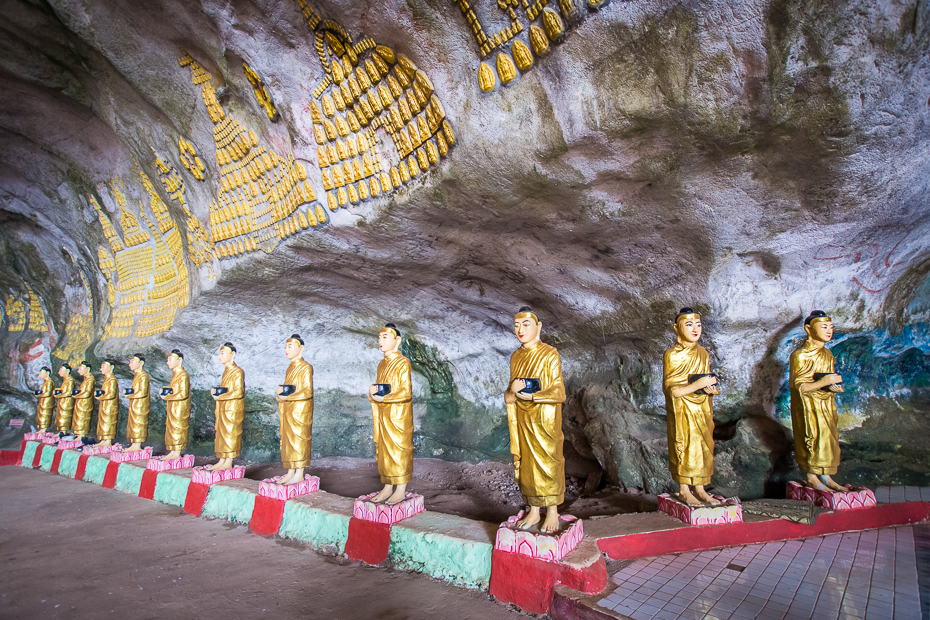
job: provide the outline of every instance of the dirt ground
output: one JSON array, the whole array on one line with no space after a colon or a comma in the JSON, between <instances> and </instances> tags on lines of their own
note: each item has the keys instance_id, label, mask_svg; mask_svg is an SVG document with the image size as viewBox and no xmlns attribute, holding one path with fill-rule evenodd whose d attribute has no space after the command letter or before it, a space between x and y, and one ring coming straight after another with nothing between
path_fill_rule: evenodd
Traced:
<instances>
[{"instance_id":1,"label":"dirt ground","mask_svg":"<svg viewBox=\"0 0 930 620\"><path fill-rule=\"evenodd\" d=\"M35 470L9 466L0 469L0 619L90 619L130 617L139 620L194 617L198 620L233 620L238 618L407 619L494 620L529 616L496 602L484 592L455 587L421 574L367 567L338 557L326 557L297 542L256 536L244 526L187 515L177 508Z\"/></svg>"}]
</instances>

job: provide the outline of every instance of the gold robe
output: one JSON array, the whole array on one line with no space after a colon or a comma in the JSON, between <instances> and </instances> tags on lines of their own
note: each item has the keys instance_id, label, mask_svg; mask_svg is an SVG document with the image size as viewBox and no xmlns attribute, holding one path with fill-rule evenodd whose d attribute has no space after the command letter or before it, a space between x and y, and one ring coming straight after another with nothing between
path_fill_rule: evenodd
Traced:
<instances>
[{"instance_id":1,"label":"gold robe","mask_svg":"<svg viewBox=\"0 0 930 620\"><path fill-rule=\"evenodd\" d=\"M117 378L112 374L105 375L101 388L103 393L98 397L99 403L96 435L97 441L112 440L116 437L119 408L119 403L118 392L119 390Z\"/></svg>"},{"instance_id":2,"label":"gold robe","mask_svg":"<svg viewBox=\"0 0 930 620\"><path fill-rule=\"evenodd\" d=\"M177 367L173 372L169 386L172 392L165 397L166 403L166 416L165 443L167 451L179 451L187 448L189 429L189 423L191 402L190 379L189 375L183 367Z\"/></svg>"},{"instance_id":3,"label":"gold robe","mask_svg":"<svg viewBox=\"0 0 930 620\"><path fill-rule=\"evenodd\" d=\"M305 468L309 463L312 438L313 402L312 366L301 358L291 362L286 372L284 384L295 386L295 391L287 396L281 397L284 402L278 402L280 421L280 448L283 467L290 469Z\"/></svg>"},{"instance_id":4,"label":"gold robe","mask_svg":"<svg viewBox=\"0 0 930 620\"><path fill-rule=\"evenodd\" d=\"M84 377L79 389L79 393L74 397L75 401L73 413L72 429L75 434L82 435L88 434L90 429L93 407L93 397L95 385L95 377L89 372Z\"/></svg>"},{"instance_id":5,"label":"gold robe","mask_svg":"<svg viewBox=\"0 0 930 620\"><path fill-rule=\"evenodd\" d=\"M376 448L376 458L382 483L396 485L408 483L412 479L413 465L413 419L410 360L396 351L380 361L378 365L375 384L390 384L391 392L385 396L382 403L372 402L373 426L373 437Z\"/></svg>"},{"instance_id":6,"label":"gold robe","mask_svg":"<svg viewBox=\"0 0 930 620\"><path fill-rule=\"evenodd\" d=\"M533 394L533 400L517 399L516 403L506 405L510 431L511 449L514 459L516 478L525 502L531 506L557 506L563 502L565 486L562 421L562 403L566 398L561 368L560 356L555 348L542 342L538 342L529 349L521 347L513 353L510 363L510 385L518 378L539 378L541 390Z\"/></svg>"},{"instance_id":7,"label":"gold robe","mask_svg":"<svg viewBox=\"0 0 930 620\"><path fill-rule=\"evenodd\" d=\"M679 343L665 352L663 368L663 389L666 401L669 468L673 479L680 484L697 485L709 485L714 469L714 457L712 396L704 393L694 393L678 398L671 396L671 388L687 386L689 374L709 374L709 357L706 349L697 344L687 347Z\"/></svg>"},{"instance_id":8,"label":"gold robe","mask_svg":"<svg viewBox=\"0 0 930 620\"><path fill-rule=\"evenodd\" d=\"M48 429L52 422L52 418L55 407L55 400L53 394L54 389L54 384L50 378L45 379L37 397L38 400L36 414L36 426L40 431Z\"/></svg>"},{"instance_id":9,"label":"gold robe","mask_svg":"<svg viewBox=\"0 0 930 620\"><path fill-rule=\"evenodd\" d=\"M61 432L70 430L73 416L74 398L72 393L74 388L74 379L70 374L63 379L59 389L59 394L53 395L57 402L55 418L55 427L57 431Z\"/></svg>"},{"instance_id":10,"label":"gold robe","mask_svg":"<svg viewBox=\"0 0 930 620\"><path fill-rule=\"evenodd\" d=\"M224 369L219 387L225 387L229 391L217 397L215 413L215 453L218 458L233 458L238 457L241 451L241 444L242 424L244 416L244 398L245 390L243 370L233 362Z\"/></svg>"},{"instance_id":11,"label":"gold robe","mask_svg":"<svg viewBox=\"0 0 930 620\"><path fill-rule=\"evenodd\" d=\"M147 440L149 409L150 411L150 378L144 369L140 368L135 374L131 388L134 392L126 396L129 401L129 411L127 427L127 440L131 443L141 443Z\"/></svg>"},{"instance_id":12,"label":"gold robe","mask_svg":"<svg viewBox=\"0 0 930 620\"><path fill-rule=\"evenodd\" d=\"M819 390L801 394L799 388L801 384L814 382L813 373L834 373L834 356L826 347L816 348L808 341L792 354L790 360L790 375L789 379L792 425L795 442L795 459L802 472L818 475L836 475L840 459L840 451L837 424L838 420L835 393Z\"/></svg>"}]
</instances>

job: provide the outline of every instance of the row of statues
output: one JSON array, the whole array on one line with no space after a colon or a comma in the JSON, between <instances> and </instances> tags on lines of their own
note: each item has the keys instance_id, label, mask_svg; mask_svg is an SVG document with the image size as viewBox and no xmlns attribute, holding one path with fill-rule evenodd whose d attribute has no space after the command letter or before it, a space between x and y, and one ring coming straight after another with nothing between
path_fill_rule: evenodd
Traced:
<instances>
[{"instance_id":1,"label":"row of statues","mask_svg":"<svg viewBox=\"0 0 930 620\"><path fill-rule=\"evenodd\" d=\"M560 530L558 506L564 502L565 482L561 414L566 395L558 350L541 341L542 322L531 308L524 306L514 315L514 333L521 344L510 359L510 377L504 394L516 480L528 510L516 524L522 530L535 526L546 534ZM713 473L713 394L719 394L716 375L710 372L708 352L697 343L702 335L701 315L686 307L674 319L677 342L664 356L663 389L666 398L670 473L680 486L678 499L693 507L717 502L705 489ZM832 479L839 462L835 392L841 391L842 377L834 372L834 357L824 346L833 336L832 320L818 310L805 319L806 343L790 357L791 408L797 461L810 487L846 491ZM413 427L411 363L400 351L402 336L395 324L387 323L377 336L382 358L377 367L375 382L369 389L378 470L383 487L370 501L392 505L403 501L413 473ZM94 390L95 379L86 361L77 368L83 382L76 388L68 364L58 370L63 383L55 389L48 366L40 371L43 387L35 392L39 399L36 424L43 432L50 427L54 408L54 429L83 437L89 432L93 397L99 401L96 441L108 444L115 438L119 395L112 362L102 362L103 388ZM310 460L313 414L313 367L303 359L304 341L296 333L285 341L284 352L290 363L276 393L279 410L281 460L287 472L278 484L300 483ZM235 364L236 347L227 341L217 353L224 370L218 386L209 391L215 402L215 453L218 460L209 470L229 469L240 454L245 390L245 372ZM187 443L190 408L190 378L183 366L183 353L175 348L166 359L173 376L158 396L166 401L165 459L177 458ZM150 382L143 354L136 354L128 361L135 378L124 394L129 403L128 450L139 450L147 438Z\"/></svg>"}]
</instances>

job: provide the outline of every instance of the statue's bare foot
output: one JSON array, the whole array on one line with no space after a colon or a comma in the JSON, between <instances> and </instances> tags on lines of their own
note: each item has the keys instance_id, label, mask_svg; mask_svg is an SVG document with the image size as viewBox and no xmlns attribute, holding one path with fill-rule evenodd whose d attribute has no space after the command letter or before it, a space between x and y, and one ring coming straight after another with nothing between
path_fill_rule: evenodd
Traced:
<instances>
[{"instance_id":1,"label":"statue's bare foot","mask_svg":"<svg viewBox=\"0 0 930 620\"><path fill-rule=\"evenodd\" d=\"M518 520L516 525L518 529L522 529L526 530L540 522L540 513L538 507L530 507L530 510L522 519Z\"/></svg>"},{"instance_id":2,"label":"statue's bare foot","mask_svg":"<svg viewBox=\"0 0 930 620\"><path fill-rule=\"evenodd\" d=\"M689 491L683 491L678 494L678 500L687 505L693 507L701 507L705 505Z\"/></svg>"},{"instance_id":3,"label":"statue's bare foot","mask_svg":"<svg viewBox=\"0 0 930 620\"><path fill-rule=\"evenodd\" d=\"M555 506L551 506L547 508L546 517L542 525L539 529L545 533L557 533L560 528L559 516Z\"/></svg>"},{"instance_id":4,"label":"statue's bare foot","mask_svg":"<svg viewBox=\"0 0 930 620\"><path fill-rule=\"evenodd\" d=\"M375 503L382 503L392 495L393 485L387 485L373 498L368 501Z\"/></svg>"},{"instance_id":5,"label":"statue's bare foot","mask_svg":"<svg viewBox=\"0 0 930 620\"><path fill-rule=\"evenodd\" d=\"M232 459L221 459L219 462L212 466L211 471L221 471L228 470L232 468Z\"/></svg>"},{"instance_id":6,"label":"statue's bare foot","mask_svg":"<svg viewBox=\"0 0 930 620\"><path fill-rule=\"evenodd\" d=\"M396 489L391 495L384 503L387 505L395 505L405 500L406 498L406 492L399 484Z\"/></svg>"},{"instance_id":7,"label":"statue's bare foot","mask_svg":"<svg viewBox=\"0 0 930 620\"><path fill-rule=\"evenodd\" d=\"M124 449L123 452L132 452L141 450L141 443L132 443L129 447Z\"/></svg>"},{"instance_id":8,"label":"statue's bare foot","mask_svg":"<svg viewBox=\"0 0 930 620\"><path fill-rule=\"evenodd\" d=\"M714 497L707 493L703 486L696 486L694 494L701 502L708 504L717 504L720 502L714 498Z\"/></svg>"},{"instance_id":9,"label":"statue's bare foot","mask_svg":"<svg viewBox=\"0 0 930 620\"><path fill-rule=\"evenodd\" d=\"M108 439L100 441L97 445L100 446L106 446L108 447L112 445L112 440Z\"/></svg>"},{"instance_id":10,"label":"statue's bare foot","mask_svg":"<svg viewBox=\"0 0 930 620\"><path fill-rule=\"evenodd\" d=\"M286 482L281 481L281 484L295 484L301 482L304 478L304 468L299 468L289 472L289 480Z\"/></svg>"},{"instance_id":11,"label":"statue's bare foot","mask_svg":"<svg viewBox=\"0 0 930 620\"><path fill-rule=\"evenodd\" d=\"M823 484L817 476L813 474L807 474L805 481L807 486L814 489L818 490L825 491L829 490L827 486Z\"/></svg>"},{"instance_id":12,"label":"statue's bare foot","mask_svg":"<svg viewBox=\"0 0 930 620\"><path fill-rule=\"evenodd\" d=\"M837 483L833 480L831 476L827 475L821 475L820 478L821 482L827 486L831 490L842 492L848 492L849 489Z\"/></svg>"}]
</instances>

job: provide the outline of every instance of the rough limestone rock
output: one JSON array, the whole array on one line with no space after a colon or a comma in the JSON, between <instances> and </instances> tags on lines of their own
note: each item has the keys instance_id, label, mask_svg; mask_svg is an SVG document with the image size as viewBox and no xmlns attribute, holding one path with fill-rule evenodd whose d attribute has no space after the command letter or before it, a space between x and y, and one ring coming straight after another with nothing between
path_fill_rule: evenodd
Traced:
<instances>
[{"instance_id":1,"label":"rough limestone rock","mask_svg":"<svg viewBox=\"0 0 930 620\"><path fill-rule=\"evenodd\" d=\"M212 452L213 404L205 391L220 379L216 350L225 340L236 343L247 386L244 457L279 459L274 391L285 375L284 338L303 334L315 373L314 455L373 455L367 389L378 361L376 330L390 320L402 329L415 372L416 455L460 460L509 459L509 439L501 396L507 380L512 312L528 303L543 317L545 340L559 348L569 391L564 428L577 453L598 461L610 480L655 492L669 488L660 356L674 341L670 324L677 308L688 304L704 314L705 345L724 392L714 403L719 429L716 485L755 498L793 475L786 383L788 355L800 343L802 317L815 307L831 312L838 329L834 351L848 391L839 398L844 461L838 479L851 482L927 484L930 287L930 4L913 0L803 0L566 2L560 31L519 5L514 23L494 2L472 2L474 16L447 0L381 2L182 0L6 0L0 50L0 223L0 400L0 428L12 417L30 416L40 366L114 358L121 387L129 386L128 356L143 351L155 387L167 382L166 352L182 348L194 388L191 450ZM373 102L373 76L394 112L365 114L360 95ZM156 399L149 424L153 444L163 435L165 407Z\"/></svg>"}]
</instances>

